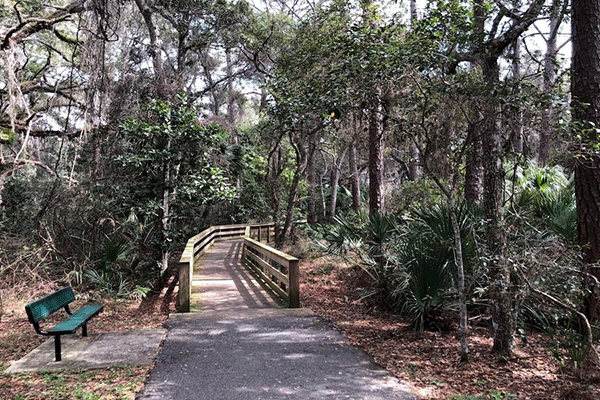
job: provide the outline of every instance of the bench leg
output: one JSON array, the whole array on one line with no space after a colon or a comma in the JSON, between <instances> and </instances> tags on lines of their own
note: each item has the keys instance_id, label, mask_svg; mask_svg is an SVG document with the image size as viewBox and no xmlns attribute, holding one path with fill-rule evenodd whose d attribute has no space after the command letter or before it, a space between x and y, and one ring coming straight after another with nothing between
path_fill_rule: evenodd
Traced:
<instances>
[{"instance_id":1,"label":"bench leg","mask_svg":"<svg viewBox=\"0 0 600 400\"><path fill-rule=\"evenodd\" d=\"M87 323L82 326L82 335L83 337L87 337L88 336L87 327Z\"/></svg>"},{"instance_id":2,"label":"bench leg","mask_svg":"<svg viewBox=\"0 0 600 400\"><path fill-rule=\"evenodd\" d=\"M57 362L61 361L61 348L60 335L55 335L55 361Z\"/></svg>"}]
</instances>

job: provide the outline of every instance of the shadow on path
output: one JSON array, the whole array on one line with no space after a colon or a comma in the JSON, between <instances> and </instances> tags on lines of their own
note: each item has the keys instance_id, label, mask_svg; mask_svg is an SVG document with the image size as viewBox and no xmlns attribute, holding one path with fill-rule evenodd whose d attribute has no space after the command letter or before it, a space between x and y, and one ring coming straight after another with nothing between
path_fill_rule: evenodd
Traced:
<instances>
[{"instance_id":1,"label":"shadow on path","mask_svg":"<svg viewBox=\"0 0 600 400\"><path fill-rule=\"evenodd\" d=\"M167 324L169 333L143 392L137 400L193 400L330 399L417 400L409 388L387 371L376 364L362 351L350 345L344 337L307 309L278 309L239 262L241 242L217 242L203 257L198 273L194 278L195 285L200 291L200 312L196 313L171 315Z\"/></svg>"},{"instance_id":2,"label":"shadow on path","mask_svg":"<svg viewBox=\"0 0 600 400\"><path fill-rule=\"evenodd\" d=\"M251 274L241 265L241 251L242 245L241 241L223 241L216 243L202 256L199 267L195 268L192 284L192 309L204 312L226 312L237 309L275 308L277 304L261 287Z\"/></svg>"}]
</instances>

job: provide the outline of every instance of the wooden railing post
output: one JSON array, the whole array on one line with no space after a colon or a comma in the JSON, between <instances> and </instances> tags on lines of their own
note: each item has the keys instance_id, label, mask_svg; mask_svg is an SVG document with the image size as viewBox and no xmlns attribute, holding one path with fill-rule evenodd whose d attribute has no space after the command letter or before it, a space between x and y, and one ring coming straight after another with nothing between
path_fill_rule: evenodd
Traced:
<instances>
[{"instance_id":1,"label":"wooden railing post","mask_svg":"<svg viewBox=\"0 0 600 400\"><path fill-rule=\"evenodd\" d=\"M300 301L299 278L299 259L289 260L288 272L289 282L288 290L289 300L289 308L300 308Z\"/></svg>"},{"instance_id":2,"label":"wooden railing post","mask_svg":"<svg viewBox=\"0 0 600 400\"><path fill-rule=\"evenodd\" d=\"M194 261L193 256L190 259L179 263L179 289L178 296L179 308L179 312L190 312L191 283L192 276L193 272L193 263Z\"/></svg>"}]
</instances>

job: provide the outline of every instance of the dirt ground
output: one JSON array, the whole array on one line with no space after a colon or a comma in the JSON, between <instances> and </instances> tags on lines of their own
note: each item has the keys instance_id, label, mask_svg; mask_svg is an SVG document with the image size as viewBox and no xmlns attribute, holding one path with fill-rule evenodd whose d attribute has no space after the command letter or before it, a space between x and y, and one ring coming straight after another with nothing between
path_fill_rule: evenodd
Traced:
<instances>
[{"instance_id":1,"label":"dirt ground","mask_svg":"<svg viewBox=\"0 0 600 400\"><path fill-rule=\"evenodd\" d=\"M582 379L577 379L572 368L560 366L557 360L551 356L546 345L547 338L543 334L528 332L526 344L517 338L514 359L500 360L491 354L492 338L490 330L485 327L470 327L470 362L460 363L458 338L455 330L446 333L436 332L425 332L418 334L398 316L373 307L369 307L362 301L356 288L365 282L357 282L360 273L353 269L336 266L337 261L322 258L311 262L304 262L301 267L301 293L303 306L310 308L322 317L328 320L355 345L361 347L380 364L406 383L413 386L424 399L483 400L487 399L552 400L583 400L600 399L600 372L594 368L584 371Z\"/></svg>"}]
</instances>

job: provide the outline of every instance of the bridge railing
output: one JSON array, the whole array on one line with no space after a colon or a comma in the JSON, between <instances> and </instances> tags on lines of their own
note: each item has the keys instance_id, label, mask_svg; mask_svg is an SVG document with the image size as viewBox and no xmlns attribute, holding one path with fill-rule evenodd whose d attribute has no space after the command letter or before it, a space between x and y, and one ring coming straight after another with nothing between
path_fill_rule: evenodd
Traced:
<instances>
[{"instance_id":1,"label":"bridge railing","mask_svg":"<svg viewBox=\"0 0 600 400\"><path fill-rule=\"evenodd\" d=\"M277 263L281 265L277 270L288 270L297 275L297 260L294 268L294 258L261 243L261 240L272 241L274 234L274 223L264 223L262 224L249 224L212 226L189 239L179 261L179 290L178 299L180 312L189 312L194 270L202 254L216 241L237 238L246 238L251 241L249 245L244 242L244 254L251 252L266 263ZM287 300L291 307L299 307L299 296L294 292L299 292L298 288L292 288L292 284L297 287L297 277L285 280L275 272L273 279L269 279L279 290L275 289L266 279L265 282L282 296L282 287L286 287L288 293L283 298ZM255 250L246 250L250 246L254 246ZM264 277L272 277L267 273L263 272ZM248 263L260 263L255 260ZM265 261L269 256L271 261ZM246 261L244 265L249 265ZM290 268L290 259L292 267Z\"/></svg>"},{"instance_id":2,"label":"bridge railing","mask_svg":"<svg viewBox=\"0 0 600 400\"><path fill-rule=\"evenodd\" d=\"M280 298L286 302L289 308L296 308L300 307L299 291L299 261L298 259L271 247L249 237L245 237L242 255L244 266L249 269L274 291Z\"/></svg>"}]
</instances>

